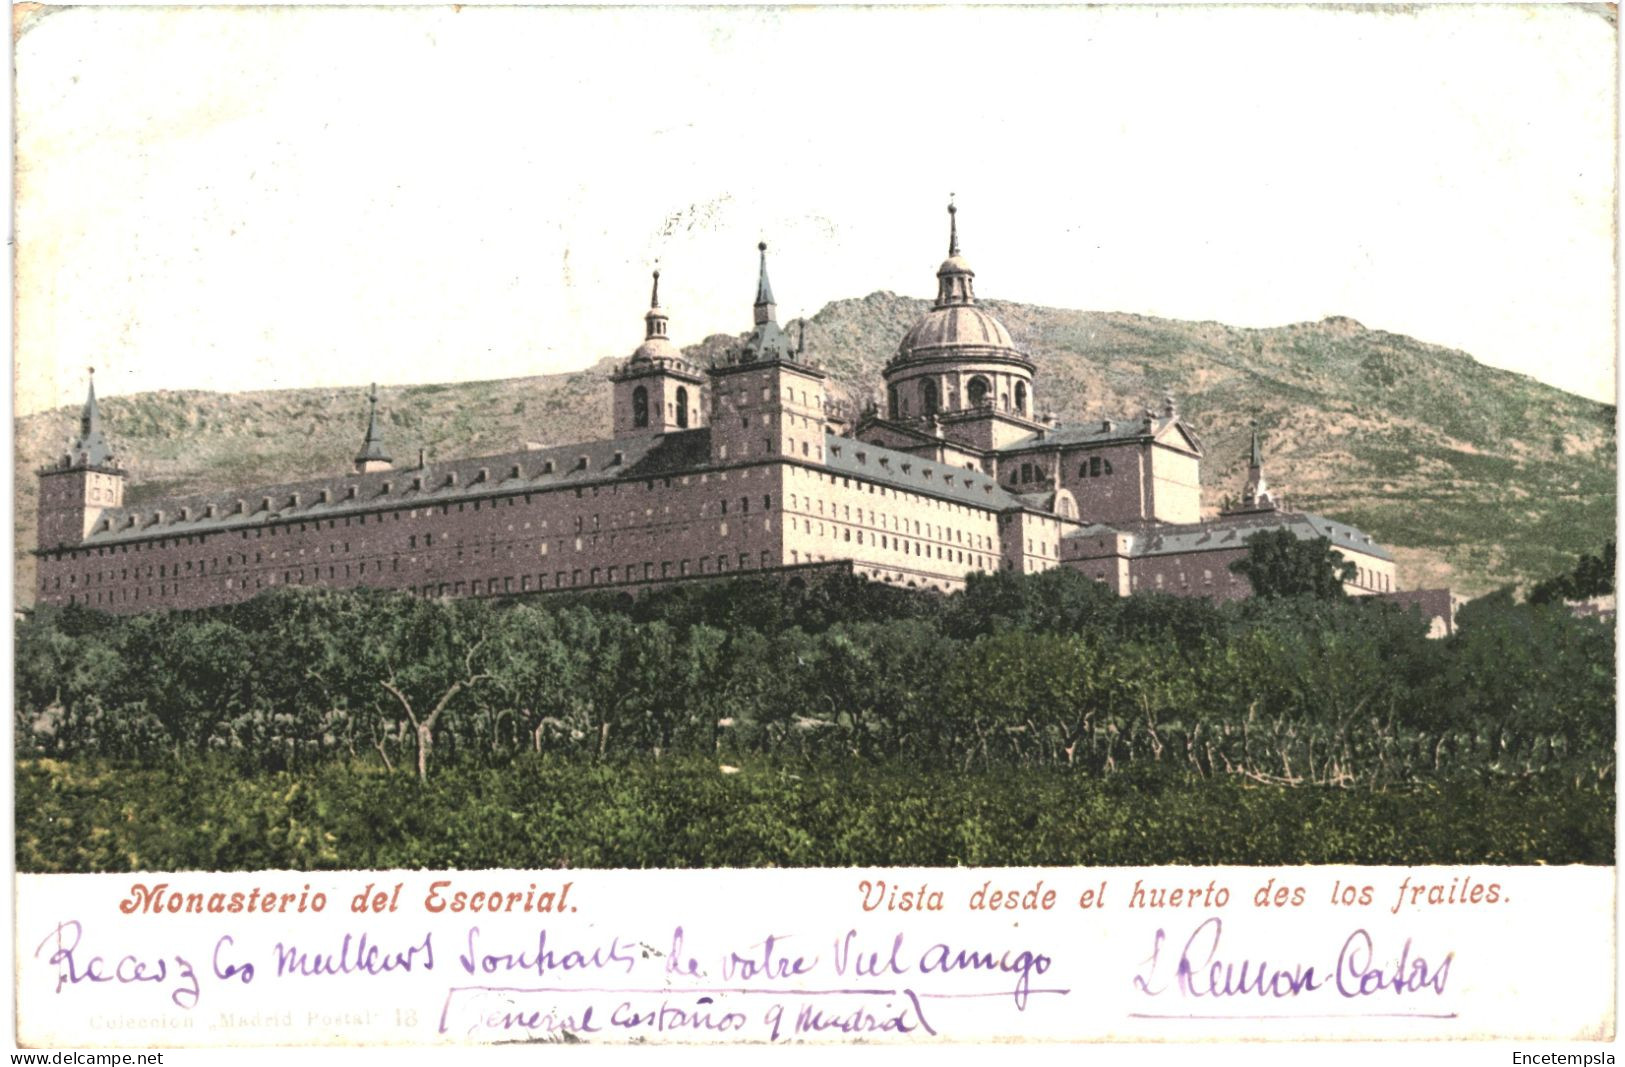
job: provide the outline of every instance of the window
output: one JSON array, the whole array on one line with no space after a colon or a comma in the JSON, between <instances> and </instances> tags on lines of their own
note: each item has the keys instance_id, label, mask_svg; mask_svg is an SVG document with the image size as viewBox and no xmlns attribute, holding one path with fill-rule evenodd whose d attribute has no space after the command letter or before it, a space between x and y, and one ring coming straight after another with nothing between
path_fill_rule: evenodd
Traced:
<instances>
[{"instance_id":1,"label":"window","mask_svg":"<svg viewBox=\"0 0 1625 1067\"><path fill-rule=\"evenodd\" d=\"M1027 400L1027 391L1024 383L1018 382L1015 387L1015 409L1018 414L1026 414Z\"/></svg>"},{"instance_id":2,"label":"window","mask_svg":"<svg viewBox=\"0 0 1625 1067\"><path fill-rule=\"evenodd\" d=\"M647 389L639 384L634 390L632 396L633 422L634 427L640 428L647 427L649 422L648 398Z\"/></svg>"},{"instance_id":3,"label":"window","mask_svg":"<svg viewBox=\"0 0 1625 1067\"><path fill-rule=\"evenodd\" d=\"M685 387L678 387L676 394L676 423L679 428L687 428L689 424L688 392Z\"/></svg>"},{"instance_id":4,"label":"window","mask_svg":"<svg viewBox=\"0 0 1625 1067\"><path fill-rule=\"evenodd\" d=\"M939 396L937 384L932 380L928 378L922 382L921 393L921 408L922 414L928 415L936 413L939 408Z\"/></svg>"}]
</instances>

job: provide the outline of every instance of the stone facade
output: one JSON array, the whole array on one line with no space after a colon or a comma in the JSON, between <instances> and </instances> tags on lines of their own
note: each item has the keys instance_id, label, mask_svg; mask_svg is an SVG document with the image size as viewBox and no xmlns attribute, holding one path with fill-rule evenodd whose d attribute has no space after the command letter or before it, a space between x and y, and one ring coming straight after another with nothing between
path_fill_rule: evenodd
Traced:
<instances>
[{"instance_id":1,"label":"stone facade","mask_svg":"<svg viewBox=\"0 0 1625 1067\"><path fill-rule=\"evenodd\" d=\"M425 596L506 596L575 589L638 589L704 577L836 567L901 586L954 591L973 573L1074 567L1124 595L1149 590L1222 599L1249 595L1246 580L1228 570L1254 531L1287 527L1305 538L1325 536L1359 568L1350 592L1373 594L1394 590L1393 558L1363 532L1318 516L1286 511L1266 487L1257 443L1243 507L1204 521L1199 506L1200 440L1170 399L1136 417L1066 427L1038 413L1037 367L977 302L952 216L949 256L938 270L939 300L903 340L886 369L887 405L850 423L826 399L826 374L778 327L763 245L752 333L740 347L708 368L696 367L670 342L656 274L644 343L613 374L611 439L403 468L392 465L373 414L349 474L124 508L125 478L104 438L93 388L75 442L56 464L40 471L38 601L126 612L199 607L239 600L276 586L376 587Z\"/></svg>"}]
</instances>

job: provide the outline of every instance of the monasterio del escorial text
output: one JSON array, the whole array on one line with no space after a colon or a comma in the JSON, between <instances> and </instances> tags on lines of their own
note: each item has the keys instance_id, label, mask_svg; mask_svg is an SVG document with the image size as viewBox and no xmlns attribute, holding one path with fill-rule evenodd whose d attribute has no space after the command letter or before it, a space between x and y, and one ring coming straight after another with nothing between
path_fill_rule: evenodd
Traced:
<instances>
[{"instance_id":1,"label":"monasterio del escorial text","mask_svg":"<svg viewBox=\"0 0 1625 1067\"><path fill-rule=\"evenodd\" d=\"M695 366L670 339L656 271L643 342L613 373L613 435L608 439L449 461L400 462L379 429L376 390L361 445L348 474L123 506L127 475L103 425L92 385L71 445L39 475L37 601L123 613L196 608L237 601L280 586L371 587L426 597L506 596L586 589L627 591L743 573L775 573L790 581L834 568L897 586L954 591L973 573L1074 568L1125 596L1143 590L1227 600L1251 595L1247 577L1230 569L1256 532L1286 530L1303 539L1323 538L1355 568L1345 591L1414 604L1446 631L1455 599L1445 590L1399 592L1392 555L1359 528L1290 508L1266 480L1262 445L1254 432L1246 484L1236 504L1204 518L1199 501L1200 437L1168 396L1145 410L1073 425L1040 413L1040 370L977 299L951 205L948 254L938 269L936 303L903 336L885 370L885 403L855 415L825 397L827 377L801 339L780 328L762 244L752 331L743 342L708 367Z\"/></svg>"}]
</instances>

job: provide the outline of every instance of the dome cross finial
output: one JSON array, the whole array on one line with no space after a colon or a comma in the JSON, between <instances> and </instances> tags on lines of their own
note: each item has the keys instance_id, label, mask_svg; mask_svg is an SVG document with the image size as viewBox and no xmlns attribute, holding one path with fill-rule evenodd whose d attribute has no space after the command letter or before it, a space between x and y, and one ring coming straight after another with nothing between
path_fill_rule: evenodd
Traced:
<instances>
[{"instance_id":1,"label":"dome cross finial","mask_svg":"<svg viewBox=\"0 0 1625 1067\"><path fill-rule=\"evenodd\" d=\"M950 258L960 254L956 218L957 210L954 200L955 193L950 192L950 200L947 208L950 218L950 241L948 254Z\"/></svg>"},{"instance_id":2,"label":"dome cross finial","mask_svg":"<svg viewBox=\"0 0 1625 1067\"><path fill-rule=\"evenodd\" d=\"M651 309L659 307L659 286L660 272L657 266L652 272L652 289L650 301L650 305Z\"/></svg>"}]
</instances>

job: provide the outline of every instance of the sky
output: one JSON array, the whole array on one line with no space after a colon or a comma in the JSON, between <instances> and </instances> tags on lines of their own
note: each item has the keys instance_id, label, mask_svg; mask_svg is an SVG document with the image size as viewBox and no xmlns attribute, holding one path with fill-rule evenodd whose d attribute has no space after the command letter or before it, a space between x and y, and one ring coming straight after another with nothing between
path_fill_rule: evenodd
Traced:
<instances>
[{"instance_id":1,"label":"sky","mask_svg":"<svg viewBox=\"0 0 1625 1067\"><path fill-rule=\"evenodd\" d=\"M629 354L641 340L650 269L658 264L676 342L749 329L758 239L767 241L781 321L881 289L928 298L946 243L945 205L951 192L981 297L1264 327L1339 315L1439 344L1593 398L1615 398L1615 27L1592 7L1474 7L1363 9L1139 8L552 8L73 8L28 20L16 44L17 413L79 401L89 365L103 395L158 389L238 390L503 378L576 369Z\"/></svg>"}]
</instances>

